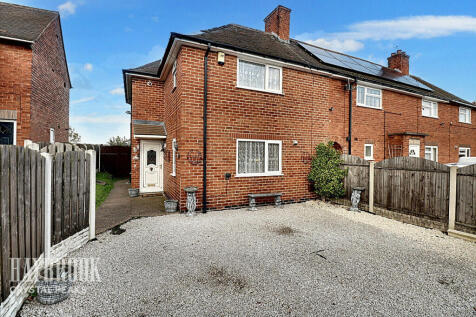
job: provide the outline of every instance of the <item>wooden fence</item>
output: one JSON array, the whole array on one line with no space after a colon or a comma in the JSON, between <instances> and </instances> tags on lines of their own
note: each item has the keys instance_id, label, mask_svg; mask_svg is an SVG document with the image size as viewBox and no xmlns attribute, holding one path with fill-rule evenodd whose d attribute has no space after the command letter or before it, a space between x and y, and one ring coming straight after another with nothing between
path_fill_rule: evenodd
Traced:
<instances>
[{"instance_id":1,"label":"wooden fence","mask_svg":"<svg viewBox=\"0 0 476 317\"><path fill-rule=\"evenodd\" d=\"M449 167L436 162L420 158L412 157L396 157L379 162L375 164L375 189L374 193L375 201L375 206L407 214L447 223L448 219L449 197Z\"/></svg>"},{"instance_id":2,"label":"wooden fence","mask_svg":"<svg viewBox=\"0 0 476 317\"><path fill-rule=\"evenodd\" d=\"M52 243L56 244L88 226L89 209L90 165L90 156L86 156L85 151L72 151L68 152L59 152L54 155L52 167L53 173L52 208Z\"/></svg>"},{"instance_id":3,"label":"wooden fence","mask_svg":"<svg viewBox=\"0 0 476 317\"><path fill-rule=\"evenodd\" d=\"M33 260L48 252L51 245L55 245L75 234L92 225L89 218L90 208L94 208L95 186L91 184L91 179L95 180L95 163L91 168L91 157L95 157L93 150L87 154L83 151L73 151L59 152L53 155L22 147L9 145L0 147L0 229L2 238L0 256L0 271L1 297L3 301L10 293L10 288L16 284L11 278L11 259L20 259L20 280L24 276L26 268L33 264Z\"/></svg>"},{"instance_id":4,"label":"wooden fence","mask_svg":"<svg viewBox=\"0 0 476 317\"><path fill-rule=\"evenodd\" d=\"M0 274L2 300L10 293L11 258L20 259L20 273L22 278L26 259L38 258L43 251L44 209L44 184L45 160L39 152L14 146L0 146L0 153L1 166L0 175L1 226L2 246L0 254L1 270Z\"/></svg>"},{"instance_id":5,"label":"wooden fence","mask_svg":"<svg viewBox=\"0 0 476 317\"><path fill-rule=\"evenodd\" d=\"M456 204L455 221L456 229L463 231L476 233L476 164L457 169L456 186Z\"/></svg>"},{"instance_id":6,"label":"wooden fence","mask_svg":"<svg viewBox=\"0 0 476 317\"><path fill-rule=\"evenodd\" d=\"M34 143L28 140L25 144L26 147L30 147L38 150L43 153L55 154L70 151L80 151L93 150L97 153L96 158L96 164L99 172L106 172L117 178L123 178L130 177L131 167L131 145L121 146L116 146L92 144L81 144L63 143L57 142L52 144L45 142Z\"/></svg>"},{"instance_id":7,"label":"wooden fence","mask_svg":"<svg viewBox=\"0 0 476 317\"><path fill-rule=\"evenodd\" d=\"M354 187L365 187L361 202L361 208L378 214L414 224L443 230L456 229L469 233L476 233L476 165L469 166L459 169L421 158L407 157L398 157L389 159L376 163L366 161L358 157L347 155L342 155L343 167L348 170L348 175L344 178L345 198L336 201L341 203L350 204L350 198ZM455 206L451 207L451 196L455 201ZM452 176L455 184L453 189L451 185ZM454 176L449 172L454 169ZM454 213L455 220L451 220Z\"/></svg>"}]
</instances>

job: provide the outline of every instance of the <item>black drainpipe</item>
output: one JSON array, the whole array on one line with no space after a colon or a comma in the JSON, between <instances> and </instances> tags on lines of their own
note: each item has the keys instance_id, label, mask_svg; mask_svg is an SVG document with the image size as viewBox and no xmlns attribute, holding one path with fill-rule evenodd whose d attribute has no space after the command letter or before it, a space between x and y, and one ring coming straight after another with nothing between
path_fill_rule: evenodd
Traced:
<instances>
[{"instance_id":1,"label":"black drainpipe","mask_svg":"<svg viewBox=\"0 0 476 317\"><path fill-rule=\"evenodd\" d=\"M353 98L352 93L353 87L352 89L352 84L349 79L348 82L346 89L347 88L349 91L349 123L348 141L348 154L351 155L352 153L352 102Z\"/></svg>"},{"instance_id":2,"label":"black drainpipe","mask_svg":"<svg viewBox=\"0 0 476 317\"><path fill-rule=\"evenodd\" d=\"M210 51L211 46L209 42L205 55L204 60L204 88L203 97L204 101L203 116L203 211L201 212L206 213L207 211L207 94L208 86L207 82L208 74L208 55Z\"/></svg>"}]
</instances>

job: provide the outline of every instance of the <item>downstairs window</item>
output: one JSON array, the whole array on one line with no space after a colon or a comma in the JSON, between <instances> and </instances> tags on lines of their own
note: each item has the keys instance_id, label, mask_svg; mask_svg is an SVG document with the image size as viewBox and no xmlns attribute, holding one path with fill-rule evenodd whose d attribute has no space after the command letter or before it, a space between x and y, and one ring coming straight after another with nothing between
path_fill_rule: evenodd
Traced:
<instances>
[{"instance_id":1,"label":"downstairs window","mask_svg":"<svg viewBox=\"0 0 476 317\"><path fill-rule=\"evenodd\" d=\"M282 141L252 140L237 140L237 164L236 176L263 176L282 175Z\"/></svg>"}]
</instances>

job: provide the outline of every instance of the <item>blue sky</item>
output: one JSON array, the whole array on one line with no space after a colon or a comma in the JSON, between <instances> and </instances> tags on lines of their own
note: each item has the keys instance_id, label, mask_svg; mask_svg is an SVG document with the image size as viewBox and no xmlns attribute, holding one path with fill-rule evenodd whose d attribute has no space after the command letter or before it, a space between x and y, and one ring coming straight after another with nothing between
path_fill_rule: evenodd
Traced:
<instances>
[{"instance_id":1,"label":"blue sky","mask_svg":"<svg viewBox=\"0 0 476 317\"><path fill-rule=\"evenodd\" d=\"M204 29L231 23L236 23L259 29L264 29L263 19L276 5L281 4L291 8L291 37L304 40L386 65L386 57L398 48L406 51L410 56L410 72L469 101L476 100L476 4L475 0L447 1L323 1L260 1L256 0L224 1L207 1L206 5L200 1L92 0L25 0L12 2L61 12L65 46L73 87L71 91L70 123L80 134L84 143L105 143L109 137L116 135L129 136L129 116L124 113L130 107L125 103L123 92L122 69L138 66L162 57L170 32L196 33Z\"/></svg>"}]
</instances>

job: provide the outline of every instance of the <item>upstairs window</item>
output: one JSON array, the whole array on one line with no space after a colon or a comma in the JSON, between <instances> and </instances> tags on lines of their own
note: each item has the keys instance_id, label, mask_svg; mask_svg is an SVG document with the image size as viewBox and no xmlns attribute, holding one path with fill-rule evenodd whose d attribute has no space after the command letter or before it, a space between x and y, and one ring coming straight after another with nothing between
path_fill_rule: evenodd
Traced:
<instances>
[{"instance_id":1,"label":"upstairs window","mask_svg":"<svg viewBox=\"0 0 476 317\"><path fill-rule=\"evenodd\" d=\"M237 176L260 176L281 175L282 167L282 148L281 150L282 145L281 141L251 140L237 140Z\"/></svg>"},{"instance_id":2,"label":"upstairs window","mask_svg":"<svg viewBox=\"0 0 476 317\"><path fill-rule=\"evenodd\" d=\"M459 122L471 124L471 109L464 107L460 107L459 110Z\"/></svg>"},{"instance_id":3,"label":"upstairs window","mask_svg":"<svg viewBox=\"0 0 476 317\"><path fill-rule=\"evenodd\" d=\"M282 92L282 69L279 67L256 63L242 60L238 60L238 72L237 87L243 88L280 93Z\"/></svg>"},{"instance_id":4,"label":"upstairs window","mask_svg":"<svg viewBox=\"0 0 476 317\"><path fill-rule=\"evenodd\" d=\"M373 108L378 109L382 109L382 91L379 89L361 86L357 86L357 105L359 106Z\"/></svg>"},{"instance_id":5,"label":"upstairs window","mask_svg":"<svg viewBox=\"0 0 476 317\"><path fill-rule=\"evenodd\" d=\"M422 115L428 117L438 118L438 104L435 102L426 100L422 100Z\"/></svg>"},{"instance_id":6,"label":"upstairs window","mask_svg":"<svg viewBox=\"0 0 476 317\"><path fill-rule=\"evenodd\" d=\"M173 88L176 88L177 82L176 77L177 69L176 65L177 63L178 62L174 61L172 72L173 78Z\"/></svg>"},{"instance_id":7,"label":"upstairs window","mask_svg":"<svg viewBox=\"0 0 476 317\"><path fill-rule=\"evenodd\" d=\"M438 146L425 146L425 159L434 161L438 161Z\"/></svg>"},{"instance_id":8,"label":"upstairs window","mask_svg":"<svg viewBox=\"0 0 476 317\"><path fill-rule=\"evenodd\" d=\"M459 147L459 157L470 157L471 151L469 147Z\"/></svg>"}]
</instances>

